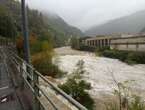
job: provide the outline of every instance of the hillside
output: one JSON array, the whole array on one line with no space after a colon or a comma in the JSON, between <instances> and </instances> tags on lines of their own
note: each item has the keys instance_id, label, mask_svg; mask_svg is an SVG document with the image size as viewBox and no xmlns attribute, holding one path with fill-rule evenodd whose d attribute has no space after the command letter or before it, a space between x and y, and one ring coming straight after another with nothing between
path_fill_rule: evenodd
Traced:
<instances>
[{"instance_id":1,"label":"hillside","mask_svg":"<svg viewBox=\"0 0 145 110\"><path fill-rule=\"evenodd\" d=\"M79 37L83 36L83 33L78 28L71 26L64 21L61 17L55 14L50 13L46 12L48 13L44 13L45 17L46 17L45 20L45 22L46 20L49 26L49 30L53 35L53 36L57 38L57 42L56 40L57 44L59 41L63 42L65 38L66 39L69 39L67 38L74 37L79 36Z\"/></svg>"},{"instance_id":2,"label":"hillside","mask_svg":"<svg viewBox=\"0 0 145 110\"><path fill-rule=\"evenodd\" d=\"M141 31L145 26L145 21L144 23L145 17L145 10L141 11L140 11L130 15L116 19L109 21L107 23L97 26L95 26L85 32L85 34L90 35L105 34L120 33L137 33Z\"/></svg>"},{"instance_id":3,"label":"hillside","mask_svg":"<svg viewBox=\"0 0 145 110\"><path fill-rule=\"evenodd\" d=\"M55 15L47 13L40 12L37 10L33 10L28 7L27 8L28 12L28 16L29 28L30 29L29 32L31 34L36 34L36 36L40 37L46 35L50 37L50 35L53 41L55 47L56 46L61 46L65 45L65 43L68 39L69 38L75 36L81 36L83 35L81 31L78 29L67 24L62 18L57 15L53 16ZM13 21L15 25L17 30L17 34L20 35L21 35L21 9L20 4L17 0L17 2L14 0L0 0L0 3L1 7L4 7L13 19Z\"/></svg>"},{"instance_id":4,"label":"hillside","mask_svg":"<svg viewBox=\"0 0 145 110\"><path fill-rule=\"evenodd\" d=\"M48 25L50 25L53 29L58 30L62 32L66 32L63 34L67 34L66 35L68 34L69 35L73 34L71 35L77 35L82 36L82 33L80 29L79 31L79 29L68 24L59 16L55 14L49 13L45 13L46 18L47 17L46 21L48 18Z\"/></svg>"}]
</instances>

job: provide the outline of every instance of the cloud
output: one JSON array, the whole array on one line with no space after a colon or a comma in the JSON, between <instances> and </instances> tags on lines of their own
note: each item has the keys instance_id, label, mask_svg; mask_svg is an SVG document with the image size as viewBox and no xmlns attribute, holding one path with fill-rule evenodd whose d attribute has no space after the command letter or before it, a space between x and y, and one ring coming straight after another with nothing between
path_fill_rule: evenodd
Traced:
<instances>
[{"instance_id":1,"label":"cloud","mask_svg":"<svg viewBox=\"0 0 145 110\"><path fill-rule=\"evenodd\" d=\"M41 10L50 11L55 13L62 17L62 18L70 24L75 26L83 30L85 30L95 25L98 25L107 21L108 20L116 18L130 14L136 12L136 11L145 9L145 0L27 0L27 2L31 8L39 9Z\"/></svg>"}]
</instances>

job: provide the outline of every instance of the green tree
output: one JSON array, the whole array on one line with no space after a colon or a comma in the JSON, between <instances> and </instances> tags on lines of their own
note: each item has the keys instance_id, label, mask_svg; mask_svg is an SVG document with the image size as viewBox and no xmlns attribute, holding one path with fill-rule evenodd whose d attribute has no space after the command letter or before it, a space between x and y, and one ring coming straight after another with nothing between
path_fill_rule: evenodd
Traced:
<instances>
[{"instance_id":1,"label":"green tree","mask_svg":"<svg viewBox=\"0 0 145 110\"><path fill-rule=\"evenodd\" d=\"M75 70L74 71L69 77L67 81L63 84L58 86L59 87L65 92L68 94L83 105L90 110L93 110L94 102L93 100L87 92L86 90L90 90L91 88L91 87L90 83L88 83L84 80L81 78L84 76L82 76L85 72L84 67L84 63L81 59L77 64L76 67L77 65L77 69Z\"/></svg>"},{"instance_id":2,"label":"green tree","mask_svg":"<svg viewBox=\"0 0 145 110\"><path fill-rule=\"evenodd\" d=\"M80 45L79 38L75 37L72 37L71 40L71 48L76 49L80 49Z\"/></svg>"},{"instance_id":3,"label":"green tree","mask_svg":"<svg viewBox=\"0 0 145 110\"><path fill-rule=\"evenodd\" d=\"M2 35L2 36L11 38L15 37L17 32L14 19L13 19L11 15L7 9L1 5L0 6L0 35Z\"/></svg>"}]
</instances>

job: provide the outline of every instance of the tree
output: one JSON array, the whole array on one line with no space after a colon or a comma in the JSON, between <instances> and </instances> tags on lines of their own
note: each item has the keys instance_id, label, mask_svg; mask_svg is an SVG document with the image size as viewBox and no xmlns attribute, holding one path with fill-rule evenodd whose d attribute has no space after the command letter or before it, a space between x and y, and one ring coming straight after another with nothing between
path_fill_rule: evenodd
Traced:
<instances>
[{"instance_id":1,"label":"tree","mask_svg":"<svg viewBox=\"0 0 145 110\"><path fill-rule=\"evenodd\" d=\"M71 40L71 48L76 49L80 49L80 45L79 38L75 37L72 37Z\"/></svg>"},{"instance_id":2,"label":"tree","mask_svg":"<svg viewBox=\"0 0 145 110\"><path fill-rule=\"evenodd\" d=\"M0 35L4 36L5 37L13 38L16 37L17 32L15 24L15 21L9 12L6 8L0 5Z\"/></svg>"},{"instance_id":3,"label":"tree","mask_svg":"<svg viewBox=\"0 0 145 110\"><path fill-rule=\"evenodd\" d=\"M90 110L93 110L94 102L92 98L90 96L86 91L86 90L90 90L91 88L91 86L89 82L88 84L85 80L81 79L83 78L83 74L85 73L84 66L84 61L80 60L77 64L76 67L77 65L77 69L75 70L74 71L69 77L67 81L63 84L62 85L58 85L58 87L62 88L61 89L72 97L83 105Z\"/></svg>"}]
</instances>

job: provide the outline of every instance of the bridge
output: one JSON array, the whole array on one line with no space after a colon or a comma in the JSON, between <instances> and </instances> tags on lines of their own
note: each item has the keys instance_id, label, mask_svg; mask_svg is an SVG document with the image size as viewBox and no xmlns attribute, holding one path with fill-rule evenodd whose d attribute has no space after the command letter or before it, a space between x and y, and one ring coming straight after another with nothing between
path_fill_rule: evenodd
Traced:
<instances>
[{"instance_id":1,"label":"bridge","mask_svg":"<svg viewBox=\"0 0 145 110\"><path fill-rule=\"evenodd\" d=\"M17 55L16 49L14 45L12 43L5 39L0 39L0 110L87 110L87 109L71 97L65 93L54 84L45 77L40 73L31 65Z\"/></svg>"}]
</instances>

